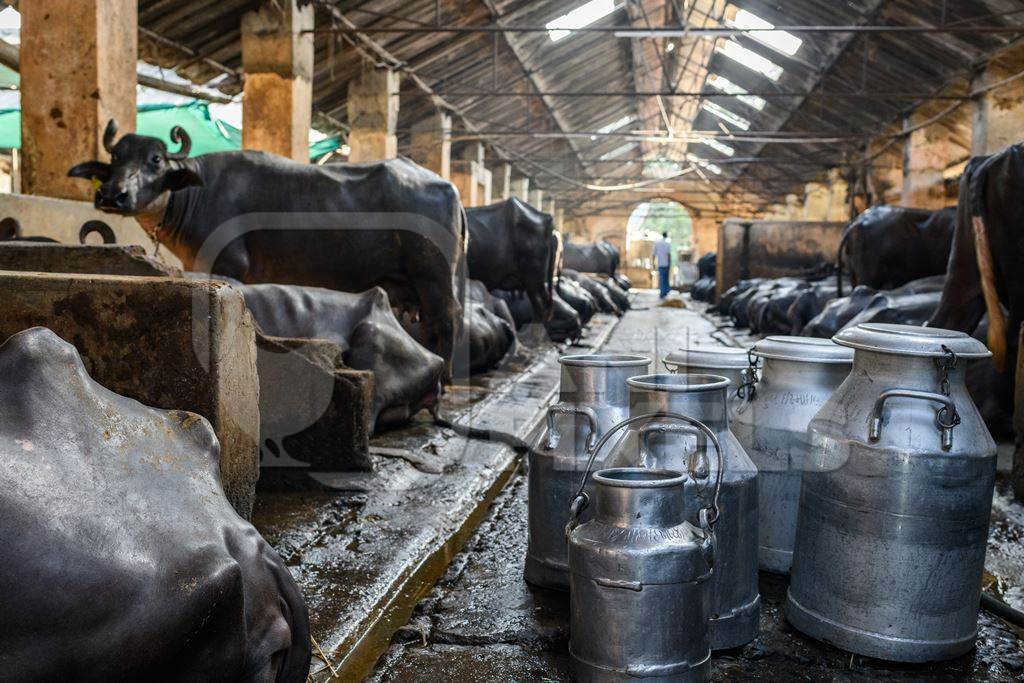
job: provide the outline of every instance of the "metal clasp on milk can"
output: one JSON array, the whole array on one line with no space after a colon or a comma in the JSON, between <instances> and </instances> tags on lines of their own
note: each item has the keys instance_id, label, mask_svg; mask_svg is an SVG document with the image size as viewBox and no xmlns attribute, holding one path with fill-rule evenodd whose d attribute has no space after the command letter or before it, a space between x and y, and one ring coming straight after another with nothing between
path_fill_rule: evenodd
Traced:
<instances>
[{"instance_id":1,"label":"metal clasp on milk can","mask_svg":"<svg viewBox=\"0 0 1024 683\"><path fill-rule=\"evenodd\" d=\"M568 537L571 591L571 621L570 648L574 677L580 681L615 680L637 677L678 681L706 681L709 677L711 647L710 624L710 581L714 559L714 524L718 518L718 496L723 476L719 440L713 431L697 420L673 412L655 412L626 419L604 435L592 451L572 504L565 533ZM644 468L610 468L589 475L595 458L617 432L632 424L653 419L670 419L687 425L656 423L656 429L698 435L704 447L690 457L686 471ZM713 495L707 496L706 488L698 489L704 503L699 513L699 531L687 520L686 479L708 480L708 440L715 446L718 469ZM579 524L580 515L589 505L588 478L594 483L595 511L592 520Z\"/></svg>"}]
</instances>

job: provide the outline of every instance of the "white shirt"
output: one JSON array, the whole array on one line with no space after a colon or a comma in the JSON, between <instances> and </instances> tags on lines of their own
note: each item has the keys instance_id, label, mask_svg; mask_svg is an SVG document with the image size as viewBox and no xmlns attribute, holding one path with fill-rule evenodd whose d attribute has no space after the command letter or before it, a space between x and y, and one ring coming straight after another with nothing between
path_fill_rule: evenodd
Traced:
<instances>
[{"instance_id":1,"label":"white shirt","mask_svg":"<svg viewBox=\"0 0 1024 683\"><path fill-rule=\"evenodd\" d=\"M671 242L667 238L663 238L658 242L654 244L653 251L653 256L656 262L657 267L666 267L670 266L671 260Z\"/></svg>"}]
</instances>

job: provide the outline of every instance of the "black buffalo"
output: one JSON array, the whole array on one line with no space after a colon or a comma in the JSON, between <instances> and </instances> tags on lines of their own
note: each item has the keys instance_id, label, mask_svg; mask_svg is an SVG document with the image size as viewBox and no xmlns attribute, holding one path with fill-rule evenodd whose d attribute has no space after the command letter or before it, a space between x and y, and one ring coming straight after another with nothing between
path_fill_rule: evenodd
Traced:
<instances>
[{"instance_id":1,"label":"black buffalo","mask_svg":"<svg viewBox=\"0 0 1024 683\"><path fill-rule=\"evenodd\" d=\"M1020 230L1024 217L1020 191L1024 195L1024 144L1016 144L992 156L971 158L961 178L956 229L948 267L948 276L939 307L928 325L971 332L976 328L986 312L989 316L988 342L998 369L1012 371L1016 363L1017 336L1024 317L1024 274L1020 265L1024 257L1024 235ZM985 264L985 272L979 271L979 261ZM1008 319L1003 315L1002 306L1008 311ZM976 238L979 234L985 238L982 242Z\"/></svg>"},{"instance_id":2,"label":"black buffalo","mask_svg":"<svg viewBox=\"0 0 1024 683\"><path fill-rule=\"evenodd\" d=\"M555 273L552 249L558 249L552 238L554 231L552 217L515 198L489 205L467 209L469 240L467 251L468 277L483 282L488 289L521 290L528 296L536 319L545 319L550 315Z\"/></svg>"},{"instance_id":3,"label":"black buffalo","mask_svg":"<svg viewBox=\"0 0 1024 683\"><path fill-rule=\"evenodd\" d=\"M594 273L615 276L620 260L618 249L609 242L603 240L598 242L586 244L567 242L563 245L562 267L585 273Z\"/></svg>"},{"instance_id":4,"label":"black buffalo","mask_svg":"<svg viewBox=\"0 0 1024 683\"><path fill-rule=\"evenodd\" d=\"M422 346L405 331L393 314L387 294L381 287L359 293L348 293L321 288L271 284L240 285L247 306L263 333L277 337L328 340L340 346L344 364L354 369L371 371L374 375L373 409L370 424L381 428L402 424L422 408L432 408L439 396L444 369L442 359Z\"/></svg>"},{"instance_id":5,"label":"black buffalo","mask_svg":"<svg viewBox=\"0 0 1024 683\"><path fill-rule=\"evenodd\" d=\"M850 280L854 286L863 285L877 289L893 289L913 280L945 273L952 243L956 217L956 208L947 208L935 211L891 206L876 206L864 211L844 231L837 255L837 270L841 279L844 261L848 264Z\"/></svg>"},{"instance_id":6,"label":"black buffalo","mask_svg":"<svg viewBox=\"0 0 1024 683\"><path fill-rule=\"evenodd\" d=\"M33 236L24 236L20 222L16 218L10 217L6 217L0 220L0 242L9 241L35 242L48 243L58 243L58 240L49 237Z\"/></svg>"},{"instance_id":7,"label":"black buffalo","mask_svg":"<svg viewBox=\"0 0 1024 683\"><path fill-rule=\"evenodd\" d=\"M849 296L832 299L817 316L810 320L800 332L802 336L829 338L845 327L862 322L902 322L906 324L923 324L936 306L946 278L942 274L911 281L896 289L879 291L863 285L855 287ZM861 315L870 308L871 314Z\"/></svg>"},{"instance_id":8,"label":"black buffalo","mask_svg":"<svg viewBox=\"0 0 1024 683\"><path fill-rule=\"evenodd\" d=\"M219 444L208 421L193 413L153 409L105 389L90 378L76 349L45 328L33 328L13 336L0 346L0 560L0 654L4 679L52 681L170 680L305 681L311 661L308 611L287 567L252 525L237 516L219 482Z\"/></svg>"},{"instance_id":9,"label":"black buffalo","mask_svg":"<svg viewBox=\"0 0 1024 683\"><path fill-rule=\"evenodd\" d=\"M118 126L111 120L102 139L112 163L93 161L74 166L68 175L99 181L94 204L103 211L135 216L146 230L181 259L186 268L230 276L248 284L274 282L360 292L382 285L395 305L419 311L426 345L444 359L449 371L461 316L460 304L464 274L465 216L453 185L404 158L375 163L315 165L297 163L279 156L251 150L213 153L187 159L190 141L181 128L172 129L171 138L182 143L180 151L171 154L160 139L130 134L115 142Z\"/></svg>"},{"instance_id":10,"label":"black buffalo","mask_svg":"<svg viewBox=\"0 0 1024 683\"><path fill-rule=\"evenodd\" d=\"M603 311L596 299L591 293L578 282L565 277L563 273L556 283L557 295L579 314L581 324L586 325L599 310Z\"/></svg>"},{"instance_id":11,"label":"black buffalo","mask_svg":"<svg viewBox=\"0 0 1024 683\"><path fill-rule=\"evenodd\" d=\"M481 282L473 279L467 281L463 329L455 356L455 376L463 376L484 372L496 367L515 346L517 340L514 320L505 302L493 296Z\"/></svg>"},{"instance_id":12,"label":"black buffalo","mask_svg":"<svg viewBox=\"0 0 1024 683\"><path fill-rule=\"evenodd\" d=\"M534 318L532 308L526 296L520 292L495 289L492 293L506 302L516 323L517 328L522 328L533 323L542 323L548 338L557 343L578 340L582 334L583 324L579 314L555 292L552 298L552 312L547 320L539 321Z\"/></svg>"},{"instance_id":13,"label":"black buffalo","mask_svg":"<svg viewBox=\"0 0 1024 683\"><path fill-rule=\"evenodd\" d=\"M621 315L623 311L615 302L608 287L596 279L569 268L563 268L561 278L574 282L587 292L595 301L597 308L600 312Z\"/></svg>"}]
</instances>

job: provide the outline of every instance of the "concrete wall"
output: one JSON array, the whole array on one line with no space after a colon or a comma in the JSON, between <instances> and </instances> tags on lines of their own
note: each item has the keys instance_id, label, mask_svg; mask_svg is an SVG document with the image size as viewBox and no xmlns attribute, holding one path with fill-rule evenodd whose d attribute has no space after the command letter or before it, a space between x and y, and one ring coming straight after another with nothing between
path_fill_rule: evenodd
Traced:
<instances>
[{"instance_id":1,"label":"concrete wall","mask_svg":"<svg viewBox=\"0 0 1024 683\"><path fill-rule=\"evenodd\" d=\"M100 220L108 224L114 231L118 244L134 244L141 245L152 254L153 242L134 219L101 212L97 210L88 202L20 194L0 194L0 218L13 217L20 221L24 235L49 237L66 244L79 244L78 236L81 225L89 220ZM159 260L172 267L181 267L180 261L166 249L160 249ZM93 235L92 240L99 239Z\"/></svg>"},{"instance_id":2,"label":"concrete wall","mask_svg":"<svg viewBox=\"0 0 1024 683\"><path fill-rule=\"evenodd\" d=\"M728 219L720 225L717 253L717 294L719 295L740 279L756 277L774 278L793 274L834 260L846 222L791 221L753 221Z\"/></svg>"}]
</instances>

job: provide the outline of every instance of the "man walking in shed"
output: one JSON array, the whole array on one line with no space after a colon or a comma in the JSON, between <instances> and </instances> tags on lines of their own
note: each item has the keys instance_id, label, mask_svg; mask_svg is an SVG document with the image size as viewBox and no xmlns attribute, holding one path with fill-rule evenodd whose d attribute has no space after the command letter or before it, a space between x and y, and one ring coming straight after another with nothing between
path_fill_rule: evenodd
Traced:
<instances>
[{"instance_id":1,"label":"man walking in shed","mask_svg":"<svg viewBox=\"0 0 1024 683\"><path fill-rule=\"evenodd\" d=\"M662 232L662 239L655 244L653 250L653 255L658 271L659 280L660 298L664 299L670 291L669 277L671 262L671 243L666 232Z\"/></svg>"}]
</instances>

